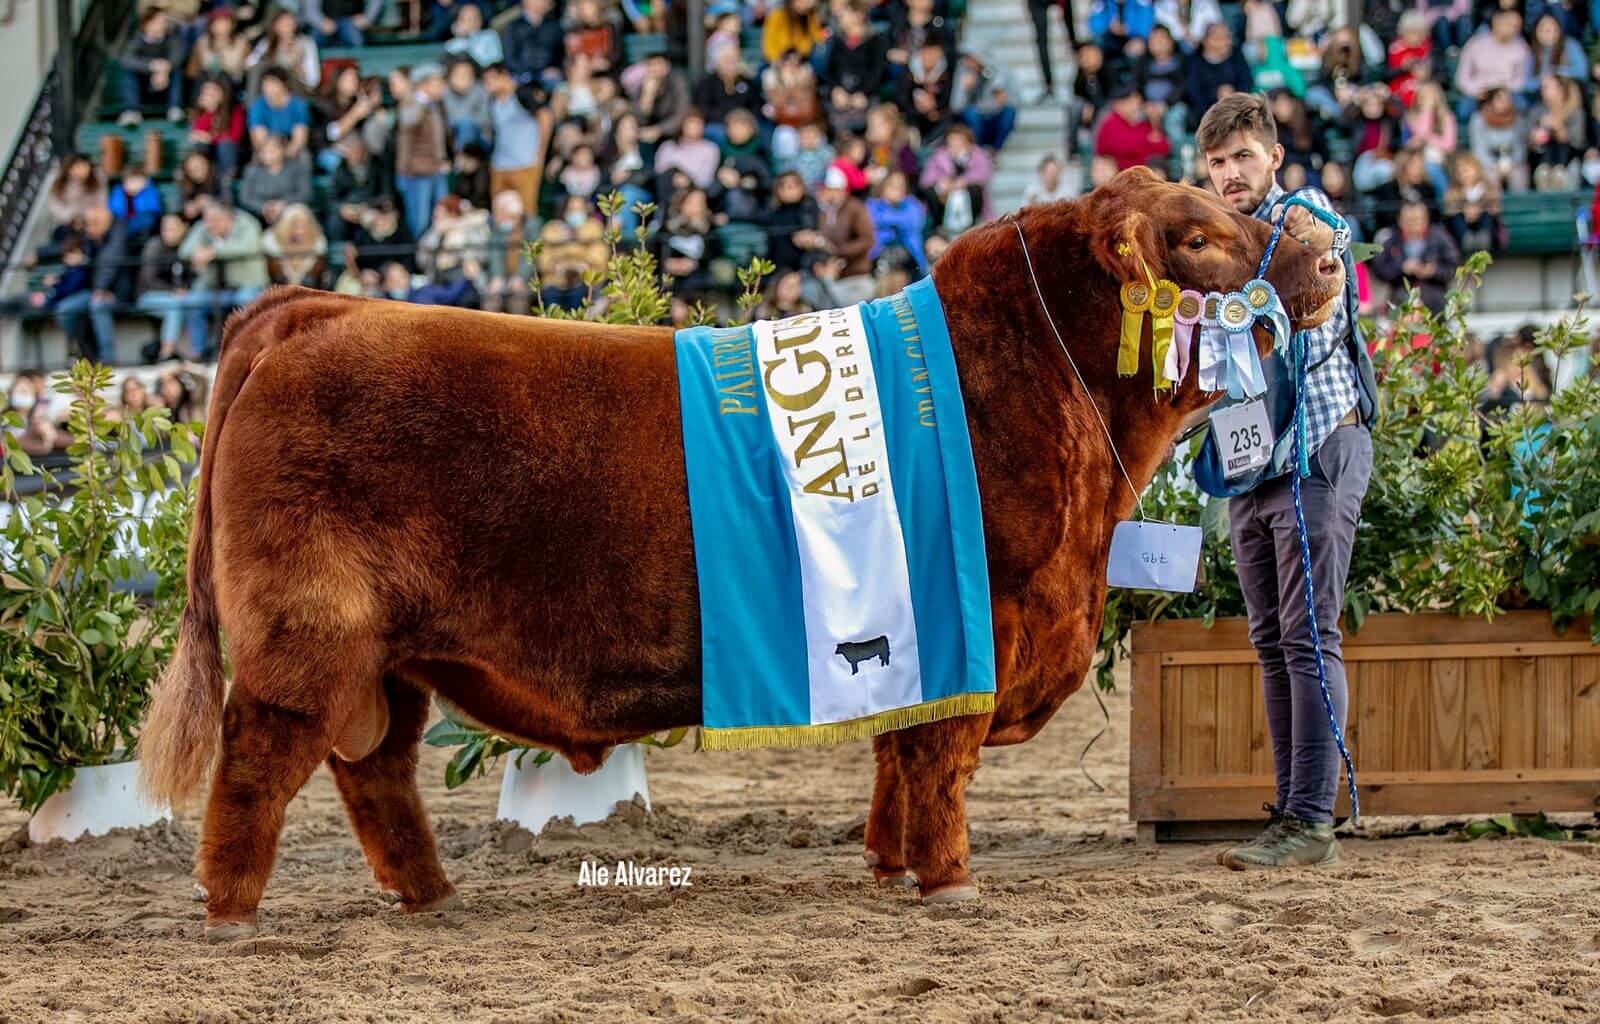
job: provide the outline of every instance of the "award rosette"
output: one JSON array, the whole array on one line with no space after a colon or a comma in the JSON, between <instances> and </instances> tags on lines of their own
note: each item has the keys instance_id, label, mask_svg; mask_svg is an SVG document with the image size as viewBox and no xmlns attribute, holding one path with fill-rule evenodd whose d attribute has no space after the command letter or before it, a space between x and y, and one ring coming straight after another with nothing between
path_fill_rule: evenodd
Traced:
<instances>
[{"instance_id":1,"label":"award rosette","mask_svg":"<svg viewBox=\"0 0 1600 1024\"><path fill-rule=\"evenodd\" d=\"M1220 309L1224 296L1218 292L1210 292L1202 298L1201 333L1198 374L1198 386L1203 390L1211 392L1224 390L1226 386L1226 374L1228 334L1220 322Z\"/></svg>"},{"instance_id":2,"label":"award rosette","mask_svg":"<svg viewBox=\"0 0 1600 1024\"><path fill-rule=\"evenodd\" d=\"M1287 345L1289 338L1289 322L1280 298L1271 284L1263 279L1257 278L1247 283L1241 290L1252 313L1256 318L1264 320L1271 325L1274 335L1274 345L1280 349Z\"/></svg>"},{"instance_id":3,"label":"award rosette","mask_svg":"<svg viewBox=\"0 0 1600 1024\"><path fill-rule=\"evenodd\" d=\"M1152 307L1154 296L1151 286L1145 283L1136 281L1123 284L1121 291L1123 314L1117 365L1118 376L1131 376L1137 373L1138 354L1144 316Z\"/></svg>"},{"instance_id":4,"label":"award rosette","mask_svg":"<svg viewBox=\"0 0 1600 1024\"><path fill-rule=\"evenodd\" d=\"M1223 295L1218 308L1218 322L1227 334L1226 378L1228 395L1235 400L1259 395L1265 392L1265 378L1251 329L1256 322L1256 314L1252 307L1248 291L1241 291ZM1258 282L1270 292L1270 287L1263 282ZM1270 301L1265 296L1261 301Z\"/></svg>"},{"instance_id":5,"label":"award rosette","mask_svg":"<svg viewBox=\"0 0 1600 1024\"><path fill-rule=\"evenodd\" d=\"M1173 318L1175 324L1173 345L1168 350L1163 370L1166 379L1175 384L1180 383L1186 375L1196 326L1201 322L1204 306L1204 296L1195 290L1184 290L1180 292Z\"/></svg>"},{"instance_id":6,"label":"award rosette","mask_svg":"<svg viewBox=\"0 0 1600 1024\"><path fill-rule=\"evenodd\" d=\"M1153 375L1157 390L1169 388L1172 380L1165 373L1174 338L1174 321L1181 295L1179 287L1170 280L1163 279L1156 282L1151 297L1150 310L1152 323Z\"/></svg>"}]
</instances>

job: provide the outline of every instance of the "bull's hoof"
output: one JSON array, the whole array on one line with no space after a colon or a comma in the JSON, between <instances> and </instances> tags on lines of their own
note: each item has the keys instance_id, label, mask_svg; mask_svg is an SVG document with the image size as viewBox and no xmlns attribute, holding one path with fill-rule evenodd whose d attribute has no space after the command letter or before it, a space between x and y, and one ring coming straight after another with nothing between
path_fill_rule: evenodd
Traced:
<instances>
[{"instance_id":1,"label":"bull's hoof","mask_svg":"<svg viewBox=\"0 0 1600 1024\"><path fill-rule=\"evenodd\" d=\"M425 903L412 904L408 903L400 903L401 909L410 914L421 913L454 911L466 909L464 902L458 894L453 891L442 897Z\"/></svg>"},{"instance_id":2,"label":"bull's hoof","mask_svg":"<svg viewBox=\"0 0 1600 1024\"><path fill-rule=\"evenodd\" d=\"M259 935L260 929L255 914L242 918L215 920L207 920L204 931L206 941L211 944L219 944L251 939Z\"/></svg>"},{"instance_id":3,"label":"bull's hoof","mask_svg":"<svg viewBox=\"0 0 1600 1024\"><path fill-rule=\"evenodd\" d=\"M937 888L923 892L922 901L925 905L935 905L962 902L978 898L979 892L977 885L973 883L958 883Z\"/></svg>"},{"instance_id":4,"label":"bull's hoof","mask_svg":"<svg viewBox=\"0 0 1600 1024\"><path fill-rule=\"evenodd\" d=\"M193 902L200 903L205 903L209 899L209 895L206 889L197 883L193 887L191 898Z\"/></svg>"},{"instance_id":5,"label":"bull's hoof","mask_svg":"<svg viewBox=\"0 0 1600 1024\"><path fill-rule=\"evenodd\" d=\"M918 884L915 876L906 870L894 871L886 871L874 868L872 873L875 881L880 887L895 888L915 888Z\"/></svg>"}]
</instances>

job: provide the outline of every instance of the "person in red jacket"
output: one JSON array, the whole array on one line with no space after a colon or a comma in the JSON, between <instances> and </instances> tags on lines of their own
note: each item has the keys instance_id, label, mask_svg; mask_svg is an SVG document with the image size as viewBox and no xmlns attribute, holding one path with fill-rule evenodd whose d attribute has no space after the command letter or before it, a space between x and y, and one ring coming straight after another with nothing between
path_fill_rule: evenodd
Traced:
<instances>
[{"instance_id":1,"label":"person in red jacket","mask_svg":"<svg viewBox=\"0 0 1600 1024\"><path fill-rule=\"evenodd\" d=\"M1109 111L1103 120L1095 138L1094 154L1112 157L1120 170L1146 165L1151 161L1170 157L1171 143L1159 123L1147 117L1142 95L1134 85L1125 83L1113 90Z\"/></svg>"}]
</instances>

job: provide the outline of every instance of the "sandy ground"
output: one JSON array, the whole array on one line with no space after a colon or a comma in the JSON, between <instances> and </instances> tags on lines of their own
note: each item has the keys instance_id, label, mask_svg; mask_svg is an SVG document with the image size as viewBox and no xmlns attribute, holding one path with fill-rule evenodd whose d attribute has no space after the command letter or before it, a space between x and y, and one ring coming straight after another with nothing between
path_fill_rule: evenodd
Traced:
<instances>
[{"instance_id":1,"label":"sandy ground","mask_svg":"<svg viewBox=\"0 0 1600 1024\"><path fill-rule=\"evenodd\" d=\"M975 866L985 893L979 902L924 910L909 892L871 886L859 851L872 774L867 743L824 752L649 753L654 810L580 828L554 827L538 838L492 819L497 777L446 793L441 752L427 749L422 777L447 868L469 906L464 913L407 917L381 903L327 775L320 772L291 806L277 870L262 908L263 937L216 948L200 942L201 907L189 901L196 820L88 841L0 851L0 1021L494 1021L694 1019L781 1021L1132 1020L1249 1021L1453 1018L1486 1021L1600 1021L1600 843L1450 842L1440 836L1347 840L1343 866L1314 875L1242 875L1214 866L1215 845L1136 846L1126 818L1127 700L1111 701L1113 728L1086 761L1107 790L1098 794L1077 767L1078 752L1101 718L1090 694L1078 694L1034 742L987 752L968 799ZM691 866L689 890L577 888L582 860ZM25 819L11 805L0 809L0 837L12 835Z\"/></svg>"}]
</instances>

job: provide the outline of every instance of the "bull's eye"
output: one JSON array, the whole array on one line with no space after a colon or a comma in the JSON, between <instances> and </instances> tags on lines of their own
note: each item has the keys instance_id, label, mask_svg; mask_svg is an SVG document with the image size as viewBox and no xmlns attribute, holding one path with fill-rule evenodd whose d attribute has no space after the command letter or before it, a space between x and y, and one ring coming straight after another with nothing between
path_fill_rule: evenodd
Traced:
<instances>
[{"instance_id":1,"label":"bull's eye","mask_svg":"<svg viewBox=\"0 0 1600 1024\"><path fill-rule=\"evenodd\" d=\"M1197 252L1205 248L1207 244L1207 239L1202 235L1198 235L1188 241L1187 246L1190 251Z\"/></svg>"}]
</instances>

